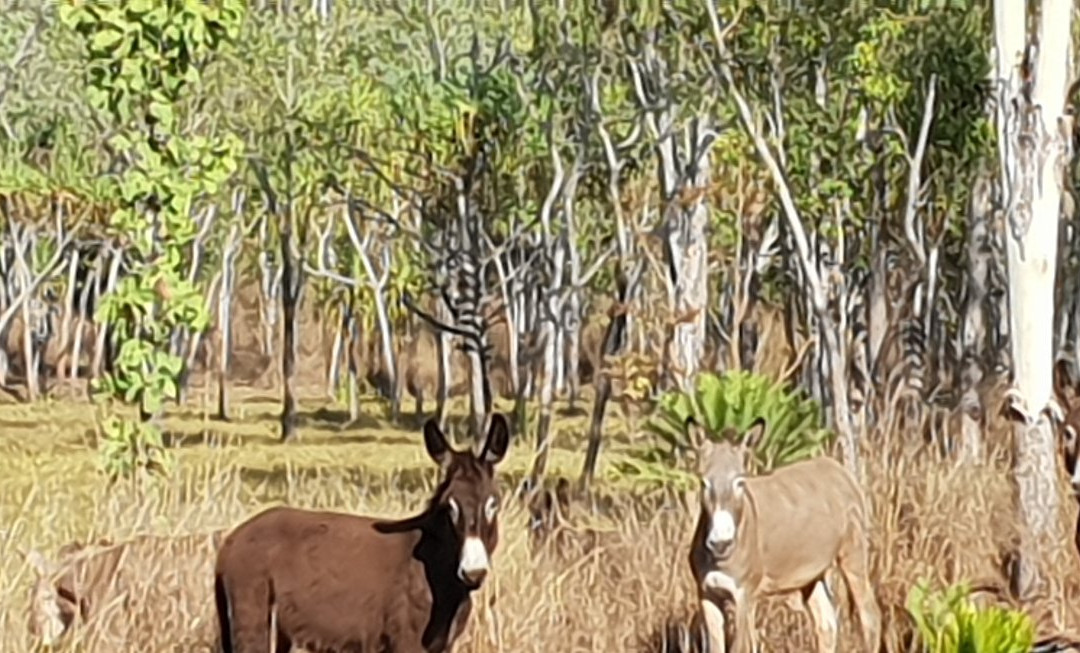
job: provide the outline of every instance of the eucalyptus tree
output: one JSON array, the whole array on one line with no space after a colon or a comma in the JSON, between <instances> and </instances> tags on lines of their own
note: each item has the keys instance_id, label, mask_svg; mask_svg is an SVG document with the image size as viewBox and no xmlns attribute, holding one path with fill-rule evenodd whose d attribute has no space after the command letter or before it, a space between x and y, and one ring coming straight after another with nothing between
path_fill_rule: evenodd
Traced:
<instances>
[{"instance_id":1,"label":"eucalyptus tree","mask_svg":"<svg viewBox=\"0 0 1080 653\"><path fill-rule=\"evenodd\" d=\"M1047 581L1037 562L1066 536L1059 512L1061 498L1056 484L1058 464L1051 412L1054 352L1054 306L1059 224L1063 208L1064 167L1072 155L1073 120L1067 104L1074 82L1073 3L1062 0L1043 2L1031 17L1026 4L994 1L996 115L1001 181L1001 205L1005 208L1008 269L1009 329L1013 370L1012 409L1016 417L1016 479L1019 490L1019 506L1024 527L1019 588L1024 596L1034 596Z\"/></svg>"},{"instance_id":2,"label":"eucalyptus tree","mask_svg":"<svg viewBox=\"0 0 1080 653\"><path fill-rule=\"evenodd\" d=\"M94 232L113 185L97 174L105 155L94 143L96 124L84 98L77 36L55 19L55 8L43 6L13 6L0 15L0 58L5 62L0 71L0 207L4 220L0 266L0 354L0 385L7 385L8 355L20 357L28 398L35 399L40 388L37 373L47 350L51 366L57 369L73 339L77 349L83 338L71 338L70 322L86 320L87 312L77 310L80 302L75 293L78 282L98 256ZM10 343L20 329L19 343ZM58 312L56 302L66 301ZM77 364L68 370L77 374Z\"/></svg>"},{"instance_id":3,"label":"eucalyptus tree","mask_svg":"<svg viewBox=\"0 0 1080 653\"><path fill-rule=\"evenodd\" d=\"M353 12L352 21L323 21L317 16L266 13L253 18L244 26L248 49L243 60L235 62L234 74L252 80L228 106L242 106L233 128L244 134L251 152L249 185L258 191L247 201L263 210L265 219L253 227L261 244L256 263L262 282L264 299L268 304L264 321L267 347L272 346L276 314L272 305L280 299L281 338L280 363L282 387L281 439L290 440L296 438L297 406L296 370L300 308L315 282L327 292L348 277L310 279L312 271L318 272L327 255L337 256L337 248L330 246L330 236L345 234L342 229L327 231L327 220L334 217L344 204L338 190L342 169L348 163L340 157L342 130L358 120L372 120L355 112L370 110L362 96L371 85L369 78L349 63L355 54L348 49L358 21L366 14ZM351 74L356 83L344 82Z\"/></svg>"},{"instance_id":4,"label":"eucalyptus tree","mask_svg":"<svg viewBox=\"0 0 1080 653\"><path fill-rule=\"evenodd\" d=\"M933 381L950 381L956 357L948 334L956 321L954 296L960 289L945 282L956 277L942 251L955 251L961 241L955 236L967 204L967 191L943 180L956 176L971 178L986 150L987 133L980 86L985 60L978 14L959 10L905 7L902 16L877 5L855 7L823 5L795 10L782 3L731 8L722 15L705 2L712 36L707 50L726 95L723 113L741 125L745 140L726 141L725 146L748 147L763 166L778 197L788 277L772 278L770 285L791 288L797 301L785 302L791 326L802 322L822 346L815 347L814 365L804 367L807 383L830 407L830 423L839 432L848 464L857 471L858 434L875 421L882 433L896 426L894 404L901 400L911 427L921 428L926 395ZM930 49L940 52L938 59L924 56Z\"/></svg>"},{"instance_id":5,"label":"eucalyptus tree","mask_svg":"<svg viewBox=\"0 0 1080 653\"><path fill-rule=\"evenodd\" d=\"M387 121L378 140L350 146L351 156L382 189L369 185L348 192L351 209L368 224L383 223L384 235L370 242L392 244L408 262L391 272L385 284L399 288L391 293L438 334L443 351L439 358L441 386L447 388L449 338L455 338L470 362L470 428L479 436L493 399L489 376L491 353L492 297L510 295L506 284L517 284L515 257L537 218L522 219L536 204L523 189L532 190L533 138L518 139L524 110L513 69L519 57L500 27L514 30L516 15L480 10L472 12L473 26L454 29L453 8L420 3L398 5L394 25L384 17L374 31L384 30L393 65L379 65L368 73L377 80ZM513 350L518 332L511 304L503 303ZM421 294L435 297L435 311L417 298ZM515 378L517 361L510 360L511 376ZM422 271L423 283L412 276L415 271Z\"/></svg>"}]
</instances>

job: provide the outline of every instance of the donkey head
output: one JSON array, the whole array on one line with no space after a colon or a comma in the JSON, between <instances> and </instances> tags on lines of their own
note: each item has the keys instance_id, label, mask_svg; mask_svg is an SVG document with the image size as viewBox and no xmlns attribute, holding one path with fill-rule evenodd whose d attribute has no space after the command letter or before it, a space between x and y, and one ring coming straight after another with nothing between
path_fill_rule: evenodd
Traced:
<instances>
[{"instance_id":1,"label":"donkey head","mask_svg":"<svg viewBox=\"0 0 1080 653\"><path fill-rule=\"evenodd\" d=\"M482 584L490 565L490 557L498 542L497 515L500 497L494 477L494 468L503 458L509 445L509 425L503 414L494 413L491 418L491 424L484 444L478 456L469 450L457 451L450 446L435 420L428 420L424 426L424 442L429 455L443 468L443 479L433 501L433 508L448 518L458 552L457 576L468 589L476 589Z\"/></svg>"},{"instance_id":2,"label":"donkey head","mask_svg":"<svg viewBox=\"0 0 1080 653\"><path fill-rule=\"evenodd\" d=\"M760 418L754 422L740 444L734 444L736 433L733 429L726 429L720 442L713 442L705 437L704 429L691 417L685 423L691 440L700 443L699 475L701 480L701 503L702 517L706 525L705 547L716 560L724 560L732 554L745 506L745 482L750 456L754 447L764 431L764 421Z\"/></svg>"}]
</instances>

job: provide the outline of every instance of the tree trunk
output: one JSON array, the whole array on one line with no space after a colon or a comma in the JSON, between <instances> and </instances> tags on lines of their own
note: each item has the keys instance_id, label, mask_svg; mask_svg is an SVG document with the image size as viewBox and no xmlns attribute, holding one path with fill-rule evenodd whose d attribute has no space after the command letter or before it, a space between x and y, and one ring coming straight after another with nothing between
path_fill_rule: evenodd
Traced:
<instances>
[{"instance_id":1,"label":"tree trunk","mask_svg":"<svg viewBox=\"0 0 1080 653\"><path fill-rule=\"evenodd\" d=\"M581 347L581 336L583 325L580 295L576 288L571 291L568 301L568 318L566 322L567 348L567 373L569 385L569 395L568 399L569 409L573 412L580 397L581 376L580 371ZM577 274L572 272L572 278L577 278Z\"/></svg>"},{"instance_id":2,"label":"tree trunk","mask_svg":"<svg viewBox=\"0 0 1080 653\"><path fill-rule=\"evenodd\" d=\"M91 378L100 378L104 370L105 358L105 351L107 347L109 331L108 324L98 324L98 331L91 371ZM119 271L123 256L123 250L113 250L104 292L98 294L98 298L111 294L114 290L118 281Z\"/></svg>"},{"instance_id":3,"label":"tree trunk","mask_svg":"<svg viewBox=\"0 0 1080 653\"><path fill-rule=\"evenodd\" d=\"M541 334L543 345L543 375L540 406L536 429L536 447L529 487L536 488L545 473L550 447L550 434L556 383L556 349L555 342L557 335L555 324L555 315L544 318Z\"/></svg>"},{"instance_id":4,"label":"tree trunk","mask_svg":"<svg viewBox=\"0 0 1080 653\"><path fill-rule=\"evenodd\" d=\"M70 347L72 338L72 328L74 321L74 313L76 306L75 288L80 257L78 250L73 250L70 255L67 281L64 292L64 303L59 325L60 331L57 342L56 353L57 366L53 371L54 382L63 377L65 371L60 368L59 364L64 358Z\"/></svg>"},{"instance_id":5,"label":"tree trunk","mask_svg":"<svg viewBox=\"0 0 1080 653\"><path fill-rule=\"evenodd\" d=\"M478 446L483 440L484 426L489 408L484 387L486 376L483 356L478 347L474 345L468 349L468 358L470 365L470 431L474 441ZM481 346L487 346L485 338Z\"/></svg>"},{"instance_id":6,"label":"tree trunk","mask_svg":"<svg viewBox=\"0 0 1080 653\"><path fill-rule=\"evenodd\" d=\"M277 311L277 302L281 281L281 269L274 264L269 233L269 216L260 221L259 232L260 249L258 259L260 274L260 322L263 329L262 346L262 354L273 357L276 337Z\"/></svg>"},{"instance_id":7,"label":"tree trunk","mask_svg":"<svg viewBox=\"0 0 1080 653\"><path fill-rule=\"evenodd\" d=\"M75 336L71 351L71 362L68 369L68 378L74 380L78 378L83 342L85 324L87 317L91 315L90 306L90 295L93 289L97 287L99 283L101 265L100 256L95 262L93 268L86 277L80 296L75 328Z\"/></svg>"},{"instance_id":8,"label":"tree trunk","mask_svg":"<svg viewBox=\"0 0 1080 653\"><path fill-rule=\"evenodd\" d=\"M376 315L382 346L382 353L389 379L389 385L393 390L391 400L391 420L396 422L399 418L403 379L398 366L393 343L393 332L383 294L382 286L373 288L376 311Z\"/></svg>"},{"instance_id":9,"label":"tree trunk","mask_svg":"<svg viewBox=\"0 0 1080 653\"><path fill-rule=\"evenodd\" d=\"M295 254L294 236L291 224L286 224L281 234L282 275L283 281L281 289L283 328L282 355L282 412L280 418L280 437L283 442L292 441L296 438L297 404L295 383L296 361L296 342L298 310L303 283L300 262ZM285 222L292 221L290 215Z\"/></svg>"},{"instance_id":10,"label":"tree trunk","mask_svg":"<svg viewBox=\"0 0 1080 653\"><path fill-rule=\"evenodd\" d=\"M37 359L34 334L37 320L31 314L31 299L22 303L21 312L23 323L23 333L24 372L27 400L32 402L37 400L39 392L38 388Z\"/></svg>"},{"instance_id":11,"label":"tree trunk","mask_svg":"<svg viewBox=\"0 0 1080 653\"><path fill-rule=\"evenodd\" d=\"M447 404L451 378L451 358L452 336L443 330L435 330L438 360L437 397L437 406L436 411L438 423L441 429L445 430L446 426ZM438 319L445 323L450 321L450 315L442 301L435 301Z\"/></svg>"},{"instance_id":12,"label":"tree trunk","mask_svg":"<svg viewBox=\"0 0 1080 653\"><path fill-rule=\"evenodd\" d=\"M704 355L708 294L708 247L705 233L708 220L708 208L704 196L710 180L710 165L706 126L695 121L688 129L693 146L685 161L677 161L673 133L660 142L661 171L668 211L665 242L671 283L674 290L673 318L675 322L667 356L671 368L669 372L677 386L684 391L691 391L694 379ZM675 179L685 179L684 183L676 186Z\"/></svg>"},{"instance_id":13,"label":"tree trunk","mask_svg":"<svg viewBox=\"0 0 1080 653\"><path fill-rule=\"evenodd\" d=\"M347 308L346 327L347 356L348 366L348 393L349 415L350 424L359 419L360 414L358 390L361 365L361 350L360 325L355 313L355 296L350 296L349 303Z\"/></svg>"},{"instance_id":14,"label":"tree trunk","mask_svg":"<svg viewBox=\"0 0 1080 653\"><path fill-rule=\"evenodd\" d=\"M968 216L967 239L967 287L961 337L961 381L962 393L960 405L961 425L959 443L960 460L968 464L982 461L985 453L981 427L984 409L978 389L985 372L984 366L986 362L984 354L987 344L987 322L985 312L985 305L990 279L991 256L990 233L992 181L984 174L980 174L973 189Z\"/></svg>"},{"instance_id":15,"label":"tree trunk","mask_svg":"<svg viewBox=\"0 0 1080 653\"><path fill-rule=\"evenodd\" d=\"M639 287L645 264L644 257L639 257L637 263L628 278L622 277L622 269L617 274L617 302L610 319L603 342L601 360L620 353L627 342L628 308L634 300ZM579 483L582 490L587 489L595 473L602 441L603 422L607 404L611 397L612 389L610 374L605 368L594 371L595 396L590 422L586 455Z\"/></svg>"},{"instance_id":16,"label":"tree trunk","mask_svg":"<svg viewBox=\"0 0 1080 653\"><path fill-rule=\"evenodd\" d=\"M235 264L237 231L235 226L226 245L222 264L221 279L221 288L219 296L218 321L219 330L218 385L217 418L221 420L228 420L229 404L229 384L228 377L231 360L231 340L232 298L235 288Z\"/></svg>"},{"instance_id":17,"label":"tree trunk","mask_svg":"<svg viewBox=\"0 0 1080 653\"><path fill-rule=\"evenodd\" d=\"M346 312L347 308L344 302L338 302L341 312L336 321L327 369L327 379L326 394L328 399L332 401L336 399L340 383L341 360L348 329Z\"/></svg>"},{"instance_id":18,"label":"tree trunk","mask_svg":"<svg viewBox=\"0 0 1080 653\"><path fill-rule=\"evenodd\" d=\"M1008 271L1009 322L1014 383L1014 413L1020 418L1016 426L1016 474L1022 523L1022 553L1017 584L1023 598L1032 597L1044 591L1046 555L1063 540L1065 530L1058 515L1061 499L1056 486L1058 460L1051 421L1044 410L1052 396L1054 281L1056 270L1058 227L1062 203L1063 157L1068 154L1072 119L1065 115L1066 95L1071 80L1073 3L1069 0L1048 0L1041 5L1037 34L1028 35L1025 4L999 0L994 5L996 81L1002 93L997 104L997 119L1006 223L1006 248Z\"/></svg>"}]
</instances>

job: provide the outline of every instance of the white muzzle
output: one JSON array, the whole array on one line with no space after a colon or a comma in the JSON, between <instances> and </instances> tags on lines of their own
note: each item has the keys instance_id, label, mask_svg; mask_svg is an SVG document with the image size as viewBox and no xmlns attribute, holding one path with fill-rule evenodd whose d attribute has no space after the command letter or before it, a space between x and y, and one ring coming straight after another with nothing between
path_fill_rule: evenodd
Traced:
<instances>
[{"instance_id":1,"label":"white muzzle","mask_svg":"<svg viewBox=\"0 0 1080 653\"><path fill-rule=\"evenodd\" d=\"M736 537L736 523L734 517L730 511L723 509L719 509L713 512L706 542L707 547L715 553L720 554L730 547Z\"/></svg>"},{"instance_id":2,"label":"white muzzle","mask_svg":"<svg viewBox=\"0 0 1080 653\"><path fill-rule=\"evenodd\" d=\"M458 574L459 578L468 585L476 586L482 581L489 569L490 563L489 555L483 542L480 538L473 536L465 538L461 553Z\"/></svg>"}]
</instances>

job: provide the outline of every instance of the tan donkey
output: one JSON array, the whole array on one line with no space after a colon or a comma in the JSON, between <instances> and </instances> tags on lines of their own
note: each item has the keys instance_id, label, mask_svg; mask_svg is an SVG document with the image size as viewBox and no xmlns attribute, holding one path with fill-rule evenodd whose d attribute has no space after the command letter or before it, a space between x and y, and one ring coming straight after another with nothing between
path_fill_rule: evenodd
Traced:
<instances>
[{"instance_id":1,"label":"tan donkey","mask_svg":"<svg viewBox=\"0 0 1080 653\"><path fill-rule=\"evenodd\" d=\"M762 596L789 594L792 608L808 607L817 632L818 652L836 652L838 641L837 610L829 596L825 577L834 566L841 572L857 609L864 639L863 653L876 653L880 646L881 616L869 578L867 507L861 490L845 468L832 458L823 456L786 465L764 475L750 476L747 472L748 456L765 429L761 418L753 424L742 444L733 444L734 430L726 430L724 441L717 443L706 440L703 429L690 417L686 425L692 441L701 443L701 508L689 556L707 632L710 653L727 651L723 605L729 601L734 605L734 634L732 651L743 653L759 650L754 608Z\"/></svg>"},{"instance_id":2,"label":"tan donkey","mask_svg":"<svg viewBox=\"0 0 1080 653\"><path fill-rule=\"evenodd\" d=\"M49 560L37 550L26 551L26 557L35 574L31 595L28 624L31 636L41 646L52 647L65 640L76 624L93 625L98 634L117 644L124 638L122 632L132 618L131 611L143 607L143 603L162 598L156 594L147 594L147 586L162 585L161 593L173 593L179 586L175 566L183 555L201 565L212 569L214 554L224 534L219 531L205 534L174 536L141 535L120 541L103 538L91 543L74 542L61 547L54 560Z\"/></svg>"}]
</instances>

